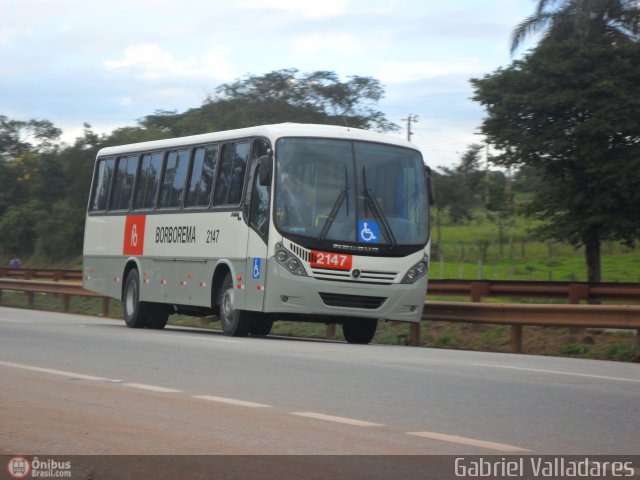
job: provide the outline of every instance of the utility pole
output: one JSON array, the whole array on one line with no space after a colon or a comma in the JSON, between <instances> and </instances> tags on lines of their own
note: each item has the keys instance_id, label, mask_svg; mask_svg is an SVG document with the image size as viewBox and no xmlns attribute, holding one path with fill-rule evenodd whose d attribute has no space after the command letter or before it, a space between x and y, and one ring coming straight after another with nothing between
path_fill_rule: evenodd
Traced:
<instances>
[{"instance_id":1,"label":"utility pole","mask_svg":"<svg viewBox=\"0 0 640 480\"><path fill-rule=\"evenodd\" d=\"M418 115L415 115L409 114L407 118L401 120L407 122L407 140L411 142L411 136L413 135L413 131L411 129L411 123L417 123L418 121Z\"/></svg>"},{"instance_id":2,"label":"utility pole","mask_svg":"<svg viewBox=\"0 0 640 480\"><path fill-rule=\"evenodd\" d=\"M484 194L485 206L488 207L490 200L490 176L489 163L490 159L489 154L489 144L485 141L486 153L485 176L485 190Z\"/></svg>"}]
</instances>

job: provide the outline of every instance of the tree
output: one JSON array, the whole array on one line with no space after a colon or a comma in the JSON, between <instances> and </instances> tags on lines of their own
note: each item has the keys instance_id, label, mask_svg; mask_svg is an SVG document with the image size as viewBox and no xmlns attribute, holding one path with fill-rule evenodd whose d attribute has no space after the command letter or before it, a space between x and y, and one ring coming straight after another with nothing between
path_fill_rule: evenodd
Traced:
<instances>
[{"instance_id":1,"label":"tree","mask_svg":"<svg viewBox=\"0 0 640 480\"><path fill-rule=\"evenodd\" d=\"M291 122L345 125L356 128L373 129L381 131L398 131L399 127L386 119L383 113L375 108L376 103L384 97L384 90L379 81L369 77L351 76L343 83L334 72L322 71L301 74L295 69L284 69L257 76L253 75L217 87L215 97L207 99L202 106L180 114L175 112L158 112L143 119L140 126L146 129L156 129L174 136L232 129L272 123Z\"/></svg>"},{"instance_id":2,"label":"tree","mask_svg":"<svg viewBox=\"0 0 640 480\"><path fill-rule=\"evenodd\" d=\"M474 144L469 146L460 159L460 163L452 168L440 167L441 172L437 178L438 192L437 213L442 209L447 209L451 220L455 223L471 219L473 207L482 202L482 191L483 173L480 168L480 158L483 145Z\"/></svg>"},{"instance_id":3,"label":"tree","mask_svg":"<svg viewBox=\"0 0 640 480\"><path fill-rule=\"evenodd\" d=\"M583 41L594 38L608 37L612 43L625 43L638 40L640 31L640 9L638 0L538 0L536 11L517 26L512 34L511 53L515 51L529 35L538 32L543 32L543 42L549 40L561 41L570 38L577 38Z\"/></svg>"},{"instance_id":4,"label":"tree","mask_svg":"<svg viewBox=\"0 0 640 480\"><path fill-rule=\"evenodd\" d=\"M484 105L488 114L481 127L488 140L502 153L493 158L494 163L506 166L529 166L542 175L542 181L529 206L529 212L544 222L537 232L546 238L569 242L575 246L585 246L589 282L601 281L600 245L603 240L616 240L632 244L640 237L640 125L640 46L636 43L614 45L605 37L585 42L572 38L560 42L550 40L543 43L525 58L480 79L471 79L475 92L474 99Z\"/></svg>"}]
</instances>

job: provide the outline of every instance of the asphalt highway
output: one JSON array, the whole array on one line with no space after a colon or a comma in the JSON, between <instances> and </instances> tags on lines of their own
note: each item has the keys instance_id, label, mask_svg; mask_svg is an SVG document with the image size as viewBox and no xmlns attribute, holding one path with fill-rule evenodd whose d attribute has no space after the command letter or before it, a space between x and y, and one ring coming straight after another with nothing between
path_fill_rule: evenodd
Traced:
<instances>
[{"instance_id":1,"label":"asphalt highway","mask_svg":"<svg viewBox=\"0 0 640 480\"><path fill-rule=\"evenodd\" d=\"M640 365L613 362L377 345L360 346L336 342L275 338L229 338L215 332L170 326L162 331L127 329L122 321L85 316L5 308L0 308L0 451L48 454L373 454L481 454L640 455Z\"/></svg>"}]
</instances>

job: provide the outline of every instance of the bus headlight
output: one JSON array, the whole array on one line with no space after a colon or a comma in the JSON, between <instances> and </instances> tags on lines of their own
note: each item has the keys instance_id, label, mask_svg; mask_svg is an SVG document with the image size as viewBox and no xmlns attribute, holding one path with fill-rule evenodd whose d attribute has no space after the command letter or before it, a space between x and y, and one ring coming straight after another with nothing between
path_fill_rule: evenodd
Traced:
<instances>
[{"instance_id":1,"label":"bus headlight","mask_svg":"<svg viewBox=\"0 0 640 480\"><path fill-rule=\"evenodd\" d=\"M274 257L276 261L287 269L291 273L295 275L302 276L307 276L306 272L301 263L293 254L285 249L281 242L276 243L276 252Z\"/></svg>"},{"instance_id":2,"label":"bus headlight","mask_svg":"<svg viewBox=\"0 0 640 480\"><path fill-rule=\"evenodd\" d=\"M404 277L401 283L411 284L426 274L428 270L428 257L425 256L422 260L417 263L410 268Z\"/></svg>"}]
</instances>

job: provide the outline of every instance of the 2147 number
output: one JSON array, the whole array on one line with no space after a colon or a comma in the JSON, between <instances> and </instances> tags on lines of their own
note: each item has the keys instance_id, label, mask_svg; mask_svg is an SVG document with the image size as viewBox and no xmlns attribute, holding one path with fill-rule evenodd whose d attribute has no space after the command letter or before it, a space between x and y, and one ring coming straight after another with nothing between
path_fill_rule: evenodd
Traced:
<instances>
[{"instance_id":1,"label":"2147 number","mask_svg":"<svg viewBox=\"0 0 640 480\"><path fill-rule=\"evenodd\" d=\"M339 270L351 270L352 264L352 256L344 254L334 253L315 251L311 251L311 261L310 263L311 267L325 268Z\"/></svg>"}]
</instances>

